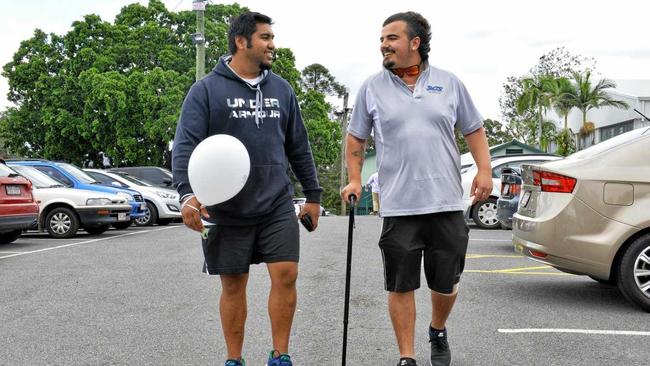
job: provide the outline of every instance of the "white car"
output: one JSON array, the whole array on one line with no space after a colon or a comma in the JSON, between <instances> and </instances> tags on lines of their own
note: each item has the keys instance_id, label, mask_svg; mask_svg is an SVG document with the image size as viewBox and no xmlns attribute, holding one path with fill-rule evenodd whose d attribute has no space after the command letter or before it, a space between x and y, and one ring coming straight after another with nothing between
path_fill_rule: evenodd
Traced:
<instances>
[{"instance_id":1,"label":"white car","mask_svg":"<svg viewBox=\"0 0 650 366\"><path fill-rule=\"evenodd\" d=\"M563 157L549 154L518 154L516 155L505 155L492 157L492 170L493 188L489 198L472 205L473 196L470 198L470 191L473 180L478 171L476 164L469 164L461 167L461 183L463 191L463 196L464 214L467 221L471 220L478 226L485 229L498 229L501 225L497 217L497 201L501 194L501 169L508 167L519 167L523 164L540 163L560 159Z\"/></svg>"},{"instance_id":2,"label":"white car","mask_svg":"<svg viewBox=\"0 0 650 366\"><path fill-rule=\"evenodd\" d=\"M174 190L164 188L150 184L142 180L123 172L102 170L98 169L85 169L84 171L100 182L102 184L134 189L141 193L146 203L148 209L144 216L135 220L136 225L141 226L149 226L157 223L159 225L166 225L175 219L181 219L180 205L178 193Z\"/></svg>"},{"instance_id":3,"label":"white car","mask_svg":"<svg viewBox=\"0 0 650 366\"><path fill-rule=\"evenodd\" d=\"M69 188L33 167L16 165L11 167L33 183L33 195L39 202L39 208L38 231L47 231L52 238L69 238L74 236L80 227L90 234L97 235L106 231L113 223L130 221L131 206L124 197L113 194L95 191Z\"/></svg>"}]
</instances>

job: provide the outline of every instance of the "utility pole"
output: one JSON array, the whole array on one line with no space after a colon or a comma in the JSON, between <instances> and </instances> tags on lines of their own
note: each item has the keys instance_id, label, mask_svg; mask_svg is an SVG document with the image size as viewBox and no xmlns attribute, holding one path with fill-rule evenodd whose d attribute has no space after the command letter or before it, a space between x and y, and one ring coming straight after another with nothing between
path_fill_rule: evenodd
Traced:
<instances>
[{"instance_id":1,"label":"utility pole","mask_svg":"<svg viewBox=\"0 0 650 366\"><path fill-rule=\"evenodd\" d=\"M206 0L193 0L193 10L196 11L196 17L197 29L196 33L192 34L193 43L196 45L196 80L197 81L203 78L205 74L205 45L204 26L205 20L204 13L206 2Z\"/></svg>"},{"instance_id":2,"label":"utility pole","mask_svg":"<svg viewBox=\"0 0 650 366\"><path fill-rule=\"evenodd\" d=\"M348 116L348 105L349 91L346 90L343 101L343 109L341 113L341 118L340 122L342 137L341 150L340 157L341 155L340 174L340 187L339 191L341 192L346 185L346 169L345 148L346 132L347 128ZM345 216L346 210L346 206L347 202L342 197L341 202L341 209L340 214ZM362 197L357 197L357 202L360 198Z\"/></svg>"}]
</instances>

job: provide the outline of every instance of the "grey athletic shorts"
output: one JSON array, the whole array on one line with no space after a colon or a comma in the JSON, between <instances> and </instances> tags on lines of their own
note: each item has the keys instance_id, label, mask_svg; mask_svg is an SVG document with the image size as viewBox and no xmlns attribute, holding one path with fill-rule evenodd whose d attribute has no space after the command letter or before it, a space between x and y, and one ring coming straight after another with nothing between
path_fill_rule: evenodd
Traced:
<instances>
[{"instance_id":1,"label":"grey athletic shorts","mask_svg":"<svg viewBox=\"0 0 650 366\"><path fill-rule=\"evenodd\" d=\"M469 229L466 224L461 211L454 211L421 215L388 217L383 218L383 227L379 243L382 254L384 266L385 290L393 292L407 292L420 288L421 264L423 254L426 280L430 289L443 294L452 294L454 285L458 283L464 268Z\"/></svg>"},{"instance_id":2,"label":"grey athletic shorts","mask_svg":"<svg viewBox=\"0 0 650 366\"><path fill-rule=\"evenodd\" d=\"M298 220L294 211L290 211L272 217L258 224L242 226L220 225L218 223L210 227L207 239L202 240L205 262L203 271L211 275L228 274L241 274L248 273L250 264L280 262L284 261L299 262L299 233Z\"/></svg>"}]
</instances>

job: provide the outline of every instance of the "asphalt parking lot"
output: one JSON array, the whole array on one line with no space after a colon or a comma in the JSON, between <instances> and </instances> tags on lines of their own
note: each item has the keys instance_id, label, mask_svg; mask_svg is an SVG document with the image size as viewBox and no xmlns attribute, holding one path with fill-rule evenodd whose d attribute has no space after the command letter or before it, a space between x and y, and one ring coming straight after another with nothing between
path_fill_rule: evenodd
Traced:
<instances>
[{"instance_id":1,"label":"asphalt parking lot","mask_svg":"<svg viewBox=\"0 0 650 366\"><path fill-rule=\"evenodd\" d=\"M125 231L111 230L100 236L80 235L73 239L55 240L41 234L31 234L0 248L0 365L221 365L225 354L217 311L218 279L201 273L202 257L198 235L177 224L165 227L131 228ZM568 275L518 256L512 250L510 231L484 231L473 227L458 303L447 326L456 365L650 365L650 316L626 302L616 288L602 285L586 277ZM347 221L346 217L323 217L316 233L302 232L299 302L291 342L294 365L340 365ZM348 365L395 365L398 355L386 307L386 295L383 290L381 257L376 245L381 223L378 217L358 217L354 242L348 357ZM249 308L244 356L250 365L262 365L271 343L265 303L269 285L264 266L252 266L249 284ZM418 320L416 337L418 360L424 365L428 355L426 332L430 308L426 288L417 292Z\"/></svg>"}]
</instances>

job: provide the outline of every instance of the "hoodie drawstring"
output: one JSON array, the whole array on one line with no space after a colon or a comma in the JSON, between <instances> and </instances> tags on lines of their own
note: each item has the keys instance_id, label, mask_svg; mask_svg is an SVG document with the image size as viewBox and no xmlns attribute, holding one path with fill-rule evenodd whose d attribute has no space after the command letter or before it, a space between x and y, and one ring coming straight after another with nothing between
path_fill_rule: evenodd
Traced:
<instances>
[{"instance_id":1,"label":"hoodie drawstring","mask_svg":"<svg viewBox=\"0 0 650 366\"><path fill-rule=\"evenodd\" d=\"M263 94L262 92L259 84L257 84L255 89L256 91L255 113L255 120L258 130L260 126L260 119L263 123L262 111L263 112L262 104L263 102Z\"/></svg>"}]
</instances>

